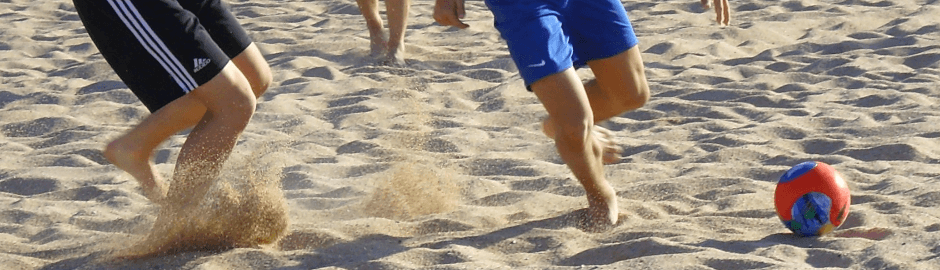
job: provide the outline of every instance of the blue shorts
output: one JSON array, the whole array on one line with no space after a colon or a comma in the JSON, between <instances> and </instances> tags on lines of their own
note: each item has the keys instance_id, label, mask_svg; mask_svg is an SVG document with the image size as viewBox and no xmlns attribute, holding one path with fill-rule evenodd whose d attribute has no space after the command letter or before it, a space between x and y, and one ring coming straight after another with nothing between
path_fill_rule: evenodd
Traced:
<instances>
[{"instance_id":1,"label":"blue shorts","mask_svg":"<svg viewBox=\"0 0 940 270\"><path fill-rule=\"evenodd\" d=\"M571 67L583 67L590 61L611 57L634 47L638 42L623 5L618 0L484 0L495 17L494 26L507 42L509 51L527 87L542 78L565 70Z\"/></svg>"}]
</instances>

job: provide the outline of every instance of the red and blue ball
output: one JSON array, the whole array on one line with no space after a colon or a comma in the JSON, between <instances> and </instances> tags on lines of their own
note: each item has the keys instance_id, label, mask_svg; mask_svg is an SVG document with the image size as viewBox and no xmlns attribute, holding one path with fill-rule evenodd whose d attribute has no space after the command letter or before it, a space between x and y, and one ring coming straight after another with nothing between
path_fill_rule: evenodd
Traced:
<instances>
[{"instance_id":1,"label":"red and blue ball","mask_svg":"<svg viewBox=\"0 0 940 270\"><path fill-rule=\"evenodd\" d=\"M850 202L850 191L842 176L832 167L822 162L814 161L807 161L794 166L781 176L775 190L774 199L777 214L786 227L799 236L821 236L832 231L844 222L848 214Z\"/></svg>"}]
</instances>

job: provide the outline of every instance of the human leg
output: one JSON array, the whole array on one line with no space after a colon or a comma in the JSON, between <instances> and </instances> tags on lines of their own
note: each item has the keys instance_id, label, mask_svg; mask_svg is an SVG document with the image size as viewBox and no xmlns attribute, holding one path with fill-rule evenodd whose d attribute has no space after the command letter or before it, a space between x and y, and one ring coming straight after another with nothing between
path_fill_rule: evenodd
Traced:
<instances>
[{"instance_id":1,"label":"human leg","mask_svg":"<svg viewBox=\"0 0 940 270\"><path fill-rule=\"evenodd\" d=\"M252 43L241 53L236 56L216 77L192 91L189 95L198 100L204 111L203 116L190 133L180 152L174 172L174 183L170 186L168 196L178 207L193 206L203 197L219 174L222 166L233 148L238 137L247 125L255 110L257 99L266 91L272 80L270 68L255 44Z\"/></svg>"},{"instance_id":2,"label":"human leg","mask_svg":"<svg viewBox=\"0 0 940 270\"><path fill-rule=\"evenodd\" d=\"M406 54L404 42L405 31L407 26L408 13L409 13L411 1L409 0L386 0L387 15L389 22L389 36L386 47L387 49L386 60L385 58L386 64L395 65L404 65L405 54Z\"/></svg>"},{"instance_id":3,"label":"human leg","mask_svg":"<svg viewBox=\"0 0 940 270\"><path fill-rule=\"evenodd\" d=\"M617 145L612 139L612 131L598 125L594 125L591 129L595 141L603 148L603 164L613 164L620 161L621 157L622 148ZM542 132L548 137L555 140L555 125L552 124L553 120L550 115L542 121Z\"/></svg>"},{"instance_id":4,"label":"human leg","mask_svg":"<svg viewBox=\"0 0 940 270\"><path fill-rule=\"evenodd\" d=\"M195 18L194 14L174 0L112 2L84 0L75 0L75 6L90 36L107 61L128 86L153 113L132 129L106 146L104 156L115 165L133 176L140 183L145 195L155 202L161 202L165 196L167 188L149 160L154 149L169 136L194 125L204 116L206 109L193 95L184 95L199 85L216 77L229 62L229 57L247 76L257 96L263 93L271 79L270 71L260 53L220 1L190 2L185 3L202 9L198 13L207 30L216 33L211 35L200 28L187 27ZM219 39L221 43L213 44L213 38ZM181 16L165 16L165 14L180 14ZM218 48L215 44L221 44L223 48Z\"/></svg>"},{"instance_id":5,"label":"human leg","mask_svg":"<svg viewBox=\"0 0 940 270\"><path fill-rule=\"evenodd\" d=\"M378 0L357 0L358 7L366 22L366 24L370 37L370 55L374 57L378 57L385 53L387 45L387 41L384 35L384 26L378 10Z\"/></svg>"},{"instance_id":6,"label":"human leg","mask_svg":"<svg viewBox=\"0 0 940 270\"><path fill-rule=\"evenodd\" d=\"M190 133L180 151L173 176L174 182L170 185L167 197L171 207L194 207L204 196L218 176L224 162L231 152L238 137L247 125L255 109L256 101L249 82L233 63L229 63L217 76L189 93L206 108L206 112Z\"/></svg>"},{"instance_id":7,"label":"human leg","mask_svg":"<svg viewBox=\"0 0 940 270\"><path fill-rule=\"evenodd\" d=\"M562 17L546 14L558 14L557 7L536 1L485 1L494 16L494 25L506 42L512 58L524 82L543 104L551 120L546 124L551 127L557 150L562 159L585 189L588 202L586 221L593 228L616 224L619 212L616 193L605 177L603 169L603 145L593 128L594 124L590 102L581 81L573 67L573 49L570 45L568 36L563 30Z\"/></svg>"},{"instance_id":8,"label":"human leg","mask_svg":"<svg viewBox=\"0 0 940 270\"><path fill-rule=\"evenodd\" d=\"M104 156L114 165L131 175L141 186L144 196L153 202L159 204L163 204L167 191L166 184L150 160L151 155L156 147L170 136L182 130L191 126L198 121L205 112L205 108L191 96L184 96L168 104L144 119L136 126L107 145L103 152Z\"/></svg>"},{"instance_id":9,"label":"human leg","mask_svg":"<svg viewBox=\"0 0 940 270\"><path fill-rule=\"evenodd\" d=\"M634 47L616 55L602 59L587 62L595 74L595 78L588 81L583 86L587 94L592 110L594 123L598 123L631 110L641 107L648 101L650 94L648 83L646 79L643 62L638 47ZM593 132L600 138L605 146L605 163L611 163L619 160L619 148L610 139L610 131L596 125ZM543 126L543 132L549 137L554 137L553 125L546 124L552 121L550 117L545 119Z\"/></svg>"},{"instance_id":10,"label":"human leg","mask_svg":"<svg viewBox=\"0 0 940 270\"><path fill-rule=\"evenodd\" d=\"M589 65L596 77L583 84L592 108L595 123L599 123L630 110L641 107L649 99L649 91L639 50L637 46L638 41L622 4L615 0L580 0L572 3L563 11L566 15L563 25L566 32L572 36L574 51L575 66ZM610 138L611 132L599 126L594 126L594 132L602 139L605 151L605 163L619 162L620 149ZM543 130L547 136L553 137L552 125L543 125ZM544 122L551 122L550 118Z\"/></svg>"},{"instance_id":11,"label":"human leg","mask_svg":"<svg viewBox=\"0 0 940 270\"><path fill-rule=\"evenodd\" d=\"M644 65L638 47L634 46L633 48L611 57L587 62L596 77L588 81L585 85L594 115L594 120L600 122L628 111L642 107L649 100L650 92L644 69Z\"/></svg>"},{"instance_id":12,"label":"human leg","mask_svg":"<svg viewBox=\"0 0 940 270\"><path fill-rule=\"evenodd\" d=\"M251 43L246 49L231 59L232 62L250 83L252 92L257 99L267 90L273 80L273 76L269 65L255 43Z\"/></svg>"},{"instance_id":13,"label":"human leg","mask_svg":"<svg viewBox=\"0 0 940 270\"><path fill-rule=\"evenodd\" d=\"M593 130L594 118L589 100L579 79L572 67L564 71L542 78L531 85L532 90L542 103L552 120L547 123L555 132L553 137L560 156L585 189L588 201L588 220L595 225L609 225L616 224L619 213L616 193L612 187L605 178L603 164L603 144L599 142L596 134Z\"/></svg>"},{"instance_id":14,"label":"human leg","mask_svg":"<svg viewBox=\"0 0 940 270\"><path fill-rule=\"evenodd\" d=\"M170 103L155 112L133 128L107 145L103 152L104 156L113 164L131 175L141 186L144 195L154 203L162 204L166 196L167 190L166 183L155 169L150 157L157 146L171 136L185 129L196 125L205 115L206 107L192 95L185 95ZM260 97L266 90L272 81L272 77L270 69L257 47L253 43L231 60L248 81L255 97Z\"/></svg>"}]
</instances>

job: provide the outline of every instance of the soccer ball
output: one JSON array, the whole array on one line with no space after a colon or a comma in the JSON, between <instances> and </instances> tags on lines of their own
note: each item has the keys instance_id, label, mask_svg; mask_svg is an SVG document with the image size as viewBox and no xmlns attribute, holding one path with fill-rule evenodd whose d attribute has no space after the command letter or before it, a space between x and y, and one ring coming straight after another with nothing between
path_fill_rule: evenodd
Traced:
<instances>
[{"instance_id":1,"label":"soccer ball","mask_svg":"<svg viewBox=\"0 0 940 270\"><path fill-rule=\"evenodd\" d=\"M838 172L830 166L822 162L814 161L807 161L794 166L781 176L775 190L774 201L777 214L786 227L799 236L820 236L830 232L842 224L848 215L850 202L850 192L846 183Z\"/></svg>"}]
</instances>

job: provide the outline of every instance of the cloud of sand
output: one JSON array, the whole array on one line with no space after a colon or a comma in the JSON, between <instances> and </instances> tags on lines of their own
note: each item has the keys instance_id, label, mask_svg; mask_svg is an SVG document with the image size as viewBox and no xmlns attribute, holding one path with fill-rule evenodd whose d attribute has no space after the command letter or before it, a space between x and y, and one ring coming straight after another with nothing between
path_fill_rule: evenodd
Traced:
<instances>
[{"instance_id":1,"label":"cloud of sand","mask_svg":"<svg viewBox=\"0 0 940 270\"><path fill-rule=\"evenodd\" d=\"M132 258L148 257L177 252L207 250L216 250L241 247L259 247L275 243L287 232L289 223L286 201L280 189L280 167L269 164L262 164L257 155L252 154L240 161L230 161L217 182L197 206L190 208L163 207L160 212L149 235L132 247L117 252L117 257Z\"/></svg>"},{"instance_id":2,"label":"cloud of sand","mask_svg":"<svg viewBox=\"0 0 940 270\"><path fill-rule=\"evenodd\" d=\"M427 125L432 119L431 115L424 111L424 104L418 97L424 83L410 78L392 78L389 85L402 87L398 95L405 106L403 110L411 117L415 132L409 132L393 138L404 154L401 161L392 166L377 182L376 188L369 199L364 203L364 212L372 216L400 220L409 220L424 215L447 212L456 208L459 202L460 190L454 170L435 165L434 157L425 155L423 150L431 137L427 131L422 131L421 125Z\"/></svg>"},{"instance_id":3,"label":"cloud of sand","mask_svg":"<svg viewBox=\"0 0 940 270\"><path fill-rule=\"evenodd\" d=\"M455 209L459 201L459 187L455 182L455 177L447 171L434 167L430 165L412 161L395 164L379 182L374 192L364 205L364 210L368 215L398 220L409 220L423 215L446 212Z\"/></svg>"}]
</instances>

